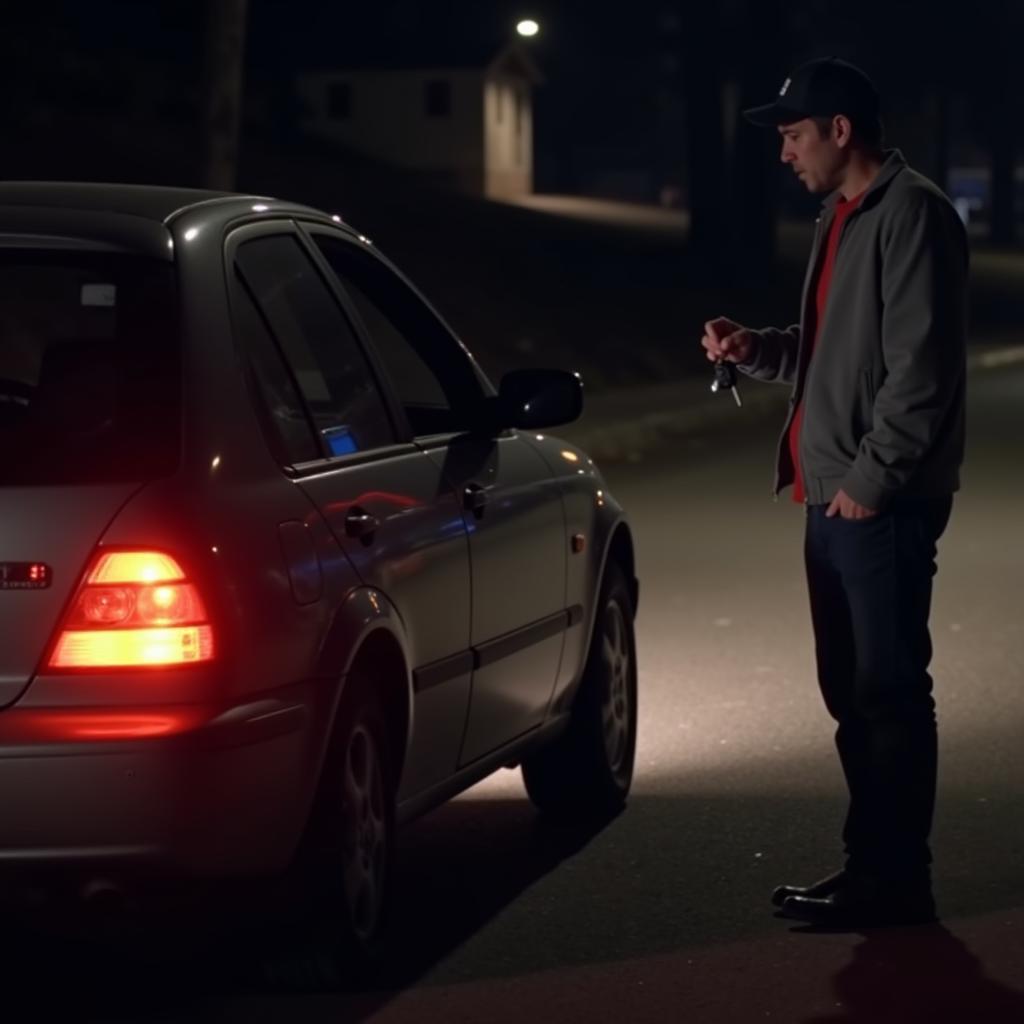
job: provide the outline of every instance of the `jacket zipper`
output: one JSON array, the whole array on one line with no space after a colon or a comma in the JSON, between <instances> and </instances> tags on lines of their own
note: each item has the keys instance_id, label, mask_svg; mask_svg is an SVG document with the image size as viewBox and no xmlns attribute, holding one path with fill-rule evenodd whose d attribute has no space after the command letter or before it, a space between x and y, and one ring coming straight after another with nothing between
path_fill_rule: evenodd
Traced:
<instances>
[{"instance_id":1,"label":"jacket zipper","mask_svg":"<svg viewBox=\"0 0 1024 1024\"><path fill-rule=\"evenodd\" d=\"M780 453L783 444L788 442L788 436L796 406L803 399L803 395L807 389L808 378L810 373L810 361L798 397L795 388L793 397L797 399L794 403L787 418L779 444ZM820 255L819 249L821 232L822 214L816 218L815 236L812 247L810 267L813 267L816 260ZM843 243L848 226L863 210L863 201L850 215L842 227L837 245L836 256L838 261L838 255ZM775 479L772 494L772 500L777 503L780 489L779 478L780 480L779 464L781 460L777 457ZM801 328L806 320L806 301L804 301L801 311ZM798 364L798 374L797 387L800 387L799 372L799 362ZM875 182L869 190L870 192L877 186ZM806 298L810 298L809 294Z\"/></svg>"},{"instance_id":2,"label":"jacket zipper","mask_svg":"<svg viewBox=\"0 0 1024 1024\"><path fill-rule=\"evenodd\" d=\"M839 238L837 242L835 262L833 269L833 276L838 265L838 260L849 225L861 213L861 206L859 205L846 219L841 228ZM812 372L811 364L814 362L812 357L808 362L807 369L803 381L803 386L800 393L800 401L803 401L803 395L808 391L810 373ZM805 467L801 466L801 470L805 484L805 495L804 504L808 503L806 486L807 476ZM815 328L820 330L821 326L820 322ZM823 313L827 311L827 298L826 301L826 309ZM799 445L797 457L799 458Z\"/></svg>"},{"instance_id":3,"label":"jacket zipper","mask_svg":"<svg viewBox=\"0 0 1024 1024\"><path fill-rule=\"evenodd\" d=\"M802 349L805 343L802 332L803 325L806 321L806 308L810 297L810 285L814 275L814 268L820 256L822 215L819 214L815 222L815 233L812 245L800 314L801 335L798 353L797 379L791 399L792 403L777 448L776 471L772 491L772 500L777 503L781 488L779 467L783 446L788 443L788 436L796 409L806 388L806 374L801 388L800 373L800 366L802 359Z\"/></svg>"}]
</instances>

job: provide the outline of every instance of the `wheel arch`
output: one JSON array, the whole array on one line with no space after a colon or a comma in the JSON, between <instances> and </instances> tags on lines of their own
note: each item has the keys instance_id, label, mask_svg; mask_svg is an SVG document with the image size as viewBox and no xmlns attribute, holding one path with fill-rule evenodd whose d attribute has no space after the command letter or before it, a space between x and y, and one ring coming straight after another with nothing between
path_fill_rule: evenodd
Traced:
<instances>
[{"instance_id":1,"label":"wheel arch","mask_svg":"<svg viewBox=\"0 0 1024 1024\"><path fill-rule=\"evenodd\" d=\"M360 587L350 592L339 607L330 633L321 653L321 675L338 680L331 701L317 776L321 775L328 749L338 727L338 719L342 703L354 697L353 687L370 686L378 692L386 724L395 785L401 776L412 730L413 700L413 683L404 624L396 608L382 592L373 588Z\"/></svg>"},{"instance_id":2,"label":"wheel arch","mask_svg":"<svg viewBox=\"0 0 1024 1024\"><path fill-rule=\"evenodd\" d=\"M391 781L396 791L401 777L411 731L412 703L411 678L404 650L393 633L387 628L378 628L368 633L355 653L345 678L342 690L351 692L351 686L372 688L378 694L387 730L389 768L393 775ZM337 726L337 713L332 728L332 735Z\"/></svg>"},{"instance_id":3,"label":"wheel arch","mask_svg":"<svg viewBox=\"0 0 1024 1024\"><path fill-rule=\"evenodd\" d=\"M629 589L634 619L637 612L639 592L639 585L636 573L635 549L631 531L625 520L620 520L613 531L606 548L598 584L599 591L609 562L614 561L623 570Z\"/></svg>"}]
</instances>

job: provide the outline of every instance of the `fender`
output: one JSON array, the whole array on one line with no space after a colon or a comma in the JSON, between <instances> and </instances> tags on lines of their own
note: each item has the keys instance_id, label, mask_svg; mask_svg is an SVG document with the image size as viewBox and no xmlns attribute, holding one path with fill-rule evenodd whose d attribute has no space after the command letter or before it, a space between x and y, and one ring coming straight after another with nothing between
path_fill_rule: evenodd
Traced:
<instances>
[{"instance_id":1,"label":"fender","mask_svg":"<svg viewBox=\"0 0 1024 1024\"><path fill-rule=\"evenodd\" d=\"M639 584L635 572L635 558L632 534L619 509L618 514L611 518L608 525L602 523L600 527L603 537L600 559L596 561L595 583L591 599L586 606L584 658L580 665L580 670L585 663L586 653L590 648L596 623L598 598L609 560L617 558L626 578L630 593L635 619L639 593ZM564 699L571 701L574 696L581 676L578 672L570 685Z\"/></svg>"},{"instance_id":2,"label":"fender","mask_svg":"<svg viewBox=\"0 0 1024 1024\"><path fill-rule=\"evenodd\" d=\"M639 594L639 583L635 569L635 549L632 532L623 515L619 514L605 533L605 542L600 563L598 578L603 580L609 558L618 558L629 587L634 616L637 614ZM592 612L596 613L596 602ZM591 626L594 621L591 615Z\"/></svg>"},{"instance_id":3,"label":"fender","mask_svg":"<svg viewBox=\"0 0 1024 1024\"><path fill-rule=\"evenodd\" d=\"M401 654L403 669L401 684L405 695L407 712L402 754L404 759L412 734L414 709L413 684L405 625L397 609L383 592L374 587L358 586L347 593L337 608L318 658L317 673L319 678L336 680L327 710L327 724L318 775L326 752L326 744L332 734L342 695L353 667L368 641L376 634L384 634L395 643Z\"/></svg>"},{"instance_id":4,"label":"fender","mask_svg":"<svg viewBox=\"0 0 1024 1024\"><path fill-rule=\"evenodd\" d=\"M578 534L583 540L583 550L572 555L567 568L565 608L580 605L584 610L583 620L567 632L562 664L549 713L554 716L563 713L571 703L581 677L596 620L596 602L608 559L621 555L635 610L638 596L633 537L626 523L623 509L611 494L597 466L585 451L559 437L520 432L520 436L541 455L560 488L565 516L567 546Z\"/></svg>"}]
</instances>

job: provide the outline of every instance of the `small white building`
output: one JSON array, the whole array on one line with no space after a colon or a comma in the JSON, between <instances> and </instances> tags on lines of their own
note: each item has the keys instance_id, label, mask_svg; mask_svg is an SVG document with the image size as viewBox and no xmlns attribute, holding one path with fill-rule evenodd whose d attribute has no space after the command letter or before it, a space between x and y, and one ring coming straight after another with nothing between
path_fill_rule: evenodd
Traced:
<instances>
[{"instance_id":1,"label":"small white building","mask_svg":"<svg viewBox=\"0 0 1024 1024\"><path fill-rule=\"evenodd\" d=\"M533 192L532 89L543 80L535 65L520 45L511 42L495 54L456 53L427 59L392 52L382 59L363 57L345 62L344 68L303 73L297 81L297 92L304 109L303 130L377 160L416 170L467 192L494 198L509 198Z\"/></svg>"}]
</instances>

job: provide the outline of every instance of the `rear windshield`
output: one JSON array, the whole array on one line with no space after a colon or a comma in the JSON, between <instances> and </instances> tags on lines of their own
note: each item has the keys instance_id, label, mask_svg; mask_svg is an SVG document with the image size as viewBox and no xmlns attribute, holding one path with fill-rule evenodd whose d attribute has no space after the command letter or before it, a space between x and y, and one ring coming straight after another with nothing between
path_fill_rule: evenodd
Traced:
<instances>
[{"instance_id":1,"label":"rear windshield","mask_svg":"<svg viewBox=\"0 0 1024 1024\"><path fill-rule=\"evenodd\" d=\"M0 247L0 486L114 482L150 479L170 473L177 466L180 430L179 368L173 267L143 257L102 253L16 251Z\"/></svg>"}]
</instances>

